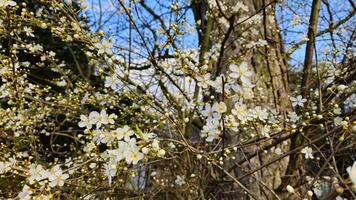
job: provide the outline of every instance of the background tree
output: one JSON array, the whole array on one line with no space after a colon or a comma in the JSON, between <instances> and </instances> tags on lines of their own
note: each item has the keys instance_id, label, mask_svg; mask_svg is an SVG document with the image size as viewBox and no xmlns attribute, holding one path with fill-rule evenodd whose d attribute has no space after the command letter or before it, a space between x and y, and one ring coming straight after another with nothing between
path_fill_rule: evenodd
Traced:
<instances>
[{"instance_id":1,"label":"background tree","mask_svg":"<svg viewBox=\"0 0 356 200\"><path fill-rule=\"evenodd\" d=\"M354 197L354 174L353 160L355 124L354 118L355 96L353 38L352 20L355 10L352 1L342 7L335 7L335 2L314 0L311 4L300 1L230 1L202 0L169 2L165 1L87 1L42 1L5 1L0 5L2 34L0 111L1 151L0 169L1 183L14 182L1 191L5 198L35 199L40 198L89 199L94 198L210 199L320 199ZM308 32L299 42L293 33ZM303 12L309 20L302 19Z\"/></svg>"}]
</instances>

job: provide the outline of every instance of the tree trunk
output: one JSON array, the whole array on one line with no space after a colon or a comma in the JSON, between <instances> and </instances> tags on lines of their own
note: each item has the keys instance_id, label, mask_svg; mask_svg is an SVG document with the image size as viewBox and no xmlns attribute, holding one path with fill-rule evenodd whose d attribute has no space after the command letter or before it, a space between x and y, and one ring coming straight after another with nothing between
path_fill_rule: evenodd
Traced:
<instances>
[{"instance_id":1,"label":"tree trunk","mask_svg":"<svg viewBox=\"0 0 356 200\"><path fill-rule=\"evenodd\" d=\"M219 77L220 74L226 74L229 66L234 60L245 61L249 63L250 68L254 70L256 77L261 77L258 81L254 92L261 95L261 100L275 108L280 112L285 114L291 107L289 99L290 92L288 82L288 76L287 61L284 55L284 48L282 40L275 17L275 5L274 1L268 0L250 0L238 1L234 0L216 1L219 12L218 17L224 17L228 21L229 27L222 28L219 24L210 17L207 17L207 5L202 1L193 1L193 8L196 20L202 20L201 34L199 36L199 43L204 52L200 55L203 61L204 53L217 43L211 38L222 38L220 51L220 56L212 67L211 71L214 77ZM258 199L268 199L273 198L272 192L260 186L263 184L272 189L276 189L281 183L281 177L284 175L285 167L288 161L288 157L254 174L255 178L249 177L241 182L252 191ZM254 157L250 162L246 162L242 165L247 169L254 169L266 162L271 156L262 154ZM237 3L242 3L248 7L248 11L235 14L222 12L223 7L233 7ZM257 42L263 40L267 41L267 46L260 45L253 48L246 48L246 42L252 41ZM223 195L225 198L231 198L235 199L238 196L245 200L243 192L237 187L233 189L237 192L229 196ZM259 24L250 26L245 18L255 18L257 14L261 18L255 21ZM234 170L235 178L245 173L235 166ZM230 143L240 143L240 138L231 138ZM282 150L288 150L288 143L281 146ZM257 147L252 147L248 153L253 153ZM237 153L240 160L244 158L242 153Z\"/></svg>"}]
</instances>

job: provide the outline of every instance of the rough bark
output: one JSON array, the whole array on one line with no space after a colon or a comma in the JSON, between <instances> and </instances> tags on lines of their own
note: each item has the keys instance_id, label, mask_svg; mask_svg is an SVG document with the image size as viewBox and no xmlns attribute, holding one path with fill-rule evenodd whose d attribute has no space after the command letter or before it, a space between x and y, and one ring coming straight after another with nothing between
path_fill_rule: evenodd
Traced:
<instances>
[{"instance_id":1,"label":"rough bark","mask_svg":"<svg viewBox=\"0 0 356 200\"><path fill-rule=\"evenodd\" d=\"M229 26L226 30L218 30L216 22L212 26L209 21L210 17L203 17L206 13L206 9L199 8L206 8L205 1L195 1L193 4L196 19L202 19L202 32L199 37L200 39L200 44L204 49L215 45L209 40L208 42L206 37L213 37L210 35L219 35L222 37L220 57L211 70L214 76L217 77L227 71L228 67L232 60L241 60L242 57L248 62L251 68L255 71L256 77L262 77L262 81L258 81L257 87L263 88L261 91L268 91L261 94L267 96L263 99L268 104L274 105L276 109L283 113L290 109L287 61L284 55L284 49L282 40L274 14L275 2L268 0L246 0L242 1L228 0L224 4L232 6L239 2L243 2L249 9L247 16L253 16L257 14L263 17L257 29L258 33L254 35L246 35L245 31L240 20L243 16L237 14L236 16L221 13L222 17L228 18ZM275 163L247 178L242 181L259 199L268 199L273 197L272 193L261 186L261 182L270 188L275 189L281 184L281 178L284 173L288 158L285 159ZM269 45L247 50L239 41L243 38L252 41L258 41L259 39L266 40ZM268 160L270 156L260 155L243 164L244 168L255 168L261 165ZM221 195L225 198L236 198L237 195L243 199L247 196L243 195L243 191L236 187L232 189L228 189L237 191L229 195ZM244 173L239 167L234 167L234 176L238 177ZM229 138L231 143L238 143L240 138ZM243 153L238 153L237 157L243 159ZM214 27L211 32L205 31L210 28L207 25ZM281 149L287 149L287 145L282 145ZM257 147L253 147L249 151L254 152Z\"/></svg>"}]
</instances>

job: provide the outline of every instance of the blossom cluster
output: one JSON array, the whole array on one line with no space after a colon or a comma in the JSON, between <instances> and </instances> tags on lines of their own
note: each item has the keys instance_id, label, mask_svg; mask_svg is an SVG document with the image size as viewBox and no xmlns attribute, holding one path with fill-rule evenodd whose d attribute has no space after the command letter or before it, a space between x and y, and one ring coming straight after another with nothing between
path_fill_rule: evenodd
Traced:
<instances>
[{"instance_id":1,"label":"blossom cluster","mask_svg":"<svg viewBox=\"0 0 356 200\"><path fill-rule=\"evenodd\" d=\"M233 196L254 195L262 192L252 192L261 185L269 190L263 190L270 199L278 192L291 198L324 198L326 188L337 191L339 199L354 195L356 182L356 163L353 156L356 130L355 112L356 104L354 69L346 64L350 56L345 47L345 59L337 63L335 58L329 60L320 60L315 71L311 70L310 84L306 86L298 85L303 74L297 69L290 68L285 60L288 56L279 42L279 31L275 25L275 15L268 5L256 13L254 7L246 3L209 0L201 2L206 4L206 15L192 24L181 15L187 17L183 9L192 8L189 1L178 1L164 7L173 18L168 22L154 14L152 21L161 25L142 24L143 30L136 25L141 22L133 11L148 9L148 17L154 13L144 1L129 1L129 8L125 1L119 1L112 5L118 8L113 15L129 20L129 45L119 43L121 37L126 38L126 33L119 36L105 34L106 26L99 24L101 30L93 31L85 12L85 1L55 1L49 0L16 2L9 0L0 0L0 198L19 199L98 199L136 197L143 198L152 194L154 198L206 199L217 195L212 193L221 188L247 192ZM182 42L196 32L205 38L201 45L186 49ZM292 181L282 182L296 174L284 174L292 169L303 180L294 185ZM298 14L292 18L292 25L302 24ZM261 35L261 27L269 29ZM152 33L142 32L148 27Z\"/></svg>"}]
</instances>

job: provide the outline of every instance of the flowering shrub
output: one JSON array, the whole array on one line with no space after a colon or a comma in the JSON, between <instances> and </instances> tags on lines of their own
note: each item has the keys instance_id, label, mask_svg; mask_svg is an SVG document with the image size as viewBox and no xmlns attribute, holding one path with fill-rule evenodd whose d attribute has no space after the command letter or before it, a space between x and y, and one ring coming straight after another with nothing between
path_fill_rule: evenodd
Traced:
<instances>
[{"instance_id":1,"label":"flowering shrub","mask_svg":"<svg viewBox=\"0 0 356 200\"><path fill-rule=\"evenodd\" d=\"M348 48L333 49L344 53L344 60L308 62L309 50L302 72L291 69L289 73L301 84L292 83L284 72L286 51L266 38L275 36L277 30L271 2L251 15L251 6L238 2L209 0L202 5L196 2L174 3L166 8L177 20L168 27L163 19L143 1L117 1L121 16L129 19L129 47L119 43L102 31L92 31L85 13L86 4L82 1L39 0L17 1L0 0L0 197L14 199L98 199L115 198L222 199L248 196L253 199L272 199L355 198L356 177L355 138L356 129L355 112L356 107L354 53ZM186 50L178 41L191 33L185 18L179 19L186 5L191 3L200 42L198 47ZM134 8L144 9L161 25L146 38L138 27L140 13L132 14ZM305 41L307 48L315 48L315 36L308 35ZM264 37L260 37L260 28L269 24L272 30L268 32L265 26ZM296 14L291 23L295 26L302 22ZM197 13L200 6L206 6L206 13ZM233 34L235 25L244 30ZM317 6L318 0L313 0L313 6ZM134 38L141 41L134 44Z\"/></svg>"}]
</instances>

